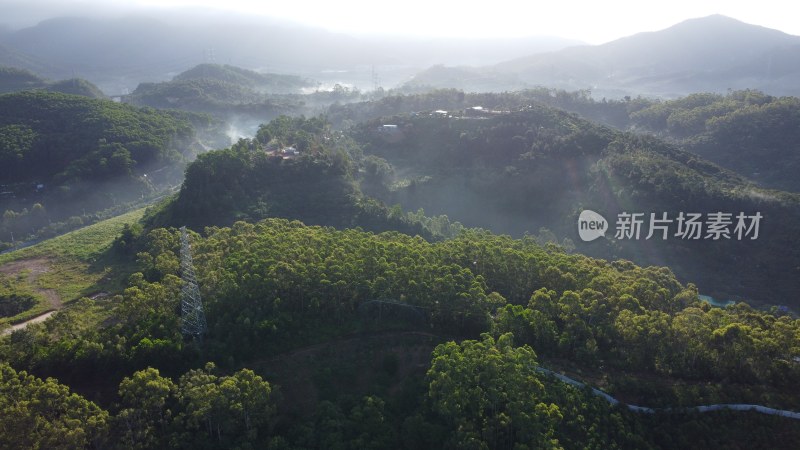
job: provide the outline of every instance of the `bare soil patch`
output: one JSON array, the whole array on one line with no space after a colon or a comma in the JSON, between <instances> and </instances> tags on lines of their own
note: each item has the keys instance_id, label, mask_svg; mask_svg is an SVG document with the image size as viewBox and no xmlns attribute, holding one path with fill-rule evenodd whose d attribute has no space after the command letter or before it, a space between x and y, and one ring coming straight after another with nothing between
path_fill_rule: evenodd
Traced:
<instances>
[{"instance_id":1,"label":"bare soil patch","mask_svg":"<svg viewBox=\"0 0 800 450\"><path fill-rule=\"evenodd\" d=\"M33 287L33 291L45 298L48 304L49 308L47 312L3 330L2 334L8 334L16 330L24 328L29 324L43 321L52 316L55 311L63 308L63 301L55 290L51 289L46 289L37 287L36 282L39 276L49 271L51 267L51 263L49 259L40 257L18 260L0 266L0 272L8 276L16 276L23 272L27 272L27 283Z\"/></svg>"}]
</instances>

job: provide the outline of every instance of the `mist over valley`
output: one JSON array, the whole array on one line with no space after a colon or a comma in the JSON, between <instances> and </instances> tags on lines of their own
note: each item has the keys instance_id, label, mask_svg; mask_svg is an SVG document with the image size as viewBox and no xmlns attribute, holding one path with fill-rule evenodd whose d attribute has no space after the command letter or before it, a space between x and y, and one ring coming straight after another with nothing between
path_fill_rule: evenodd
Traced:
<instances>
[{"instance_id":1,"label":"mist over valley","mask_svg":"<svg viewBox=\"0 0 800 450\"><path fill-rule=\"evenodd\" d=\"M771 4L707 6L677 2L669 5L527 4L502 0L482 6L413 0L406 4L213 2L207 1L8 1L0 27L0 448L260 448L268 449L615 448L660 449L752 448L796 449L800 439L800 140L800 37Z\"/></svg>"}]
</instances>

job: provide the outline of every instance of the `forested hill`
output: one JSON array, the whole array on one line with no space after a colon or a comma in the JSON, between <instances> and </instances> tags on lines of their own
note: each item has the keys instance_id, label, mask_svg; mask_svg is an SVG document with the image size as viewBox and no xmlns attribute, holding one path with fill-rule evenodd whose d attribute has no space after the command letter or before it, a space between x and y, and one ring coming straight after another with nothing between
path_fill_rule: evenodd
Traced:
<instances>
[{"instance_id":1,"label":"forested hill","mask_svg":"<svg viewBox=\"0 0 800 450\"><path fill-rule=\"evenodd\" d=\"M28 90L37 89L76 95L80 95L92 98L104 98L106 97L98 87L91 83L85 80L77 78L55 82L48 81L27 70L12 67L0 66L0 93L8 93Z\"/></svg>"},{"instance_id":2,"label":"forested hill","mask_svg":"<svg viewBox=\"0 0 800 450\"><path fill-rule=\"evenodd\" d=\"M176 161L190 154L193 131L187 115L165 113L137 108L108 101L98 101L76 96L51 93L27 92L0 96L0 123L3 127L2 163L0 167L0 176L11 183L37 179L44 183L97 179L138 173Z\"/></svg>"},{"instance_id":3,"label":"forested hill","mask_svg":"<svg viewBox=\"0 0 800 450\"><path fill-rule=\"evenodd\" d=\"M727 168L738 172L766 187L800 193L800 179L797 175L800 170L800 99L793 97L773 97L757 91L739 91L725 95L697 94L671 101L655 103L630 115L630 124L635 127L665 135L680 142L688 150Z\"/></svg>"},{"instance_id":4,"label":"forested hill","mask_svg":"<svg viewBox=\"0 0 800 450\"><path fill-rule=\"evenodd\" d=\"M43 87L46 85L46 81L35 74L27 70L4 66L0 66L0 93L4 93Z\"/></svg>"},{"instance_id":5,"label":"forested hill","mask_svg":"<svg viewBox=\"0 0 800 450\"><path fill-rule=\"evenodd\" d=\"M286 94L299 94L302 89L315 85L311 81L296 76L273 74L264 74L227 65L201 64L174 77L171 81L156 83L149 82L140 84L131 94L124 97L124 101L137 105L166 109L170 108L207 113L226 118L237 115L257 118L263 123L281 114L295 113L301 109L302 103L301 99Z\"/></svg>"},{"instance_id":6,"label":"forested hill","mask_svg":"<svg viewBox=\"0 0 800 450\"><path fill-rule=\"evenodd\" d=\"M194 126L202 133L207 132L212 122L208 117L176 112L166 113L112 102L56 93L31 91L0 96L0 179L3 183L0 210L7 211L2 220L0 241L10 240L10 233L15 232L18 240L50 222L57 222L71 216L79 216L146 196L181 176L183 164L200 150ZM28 215L34 204L39 204L36 221Z\"/></svg>"},{"instance_id":7,"label":"forested hill","mask_svg":"<svg viewBox=\"0 0 800 450\"><path fill-rule=\"evenodd\" d=\"M435 110L463 110L475 107L507 111L538 103L575 113L589 120L619 129L656 135L723 167L734 171L763 187L800 193L800 177L795 176L800 168L800 101L797 97L774 97L755 90L732 91L726 94L699 93L668 101L640 97L615 100L595 99L589 90L571 92L555 89L537 88L522 91L498 93L468 93L452 89L434 90L411 95L391 95L373 101L331 105L327 112L329 120L336 125L344 127L365 121L393 115Z\"/></svg>"},{"instance_id":8,"label":"forested hill","mask_svg":"<svg viewBox=\"0 0 800 450\"><path fill-rule=\"evenodd\" d=\"M206 64L198 65L175 76L172 81L181 81L207 79L230 83L251 88L259 92L274 94L281 94L300 93L303 88L315 87L316 83L298 76L270 73L262 73L230 65Z\"/></svg>"},{"instance_id":9,"label":"forested hill","mask_svg":"<svg viewBox=\"0 0 800 450\"><path fill-rule=\"evenodd\" d=\"M58 92L66 94L85 96L90 98L103 99L108 98L97 86L86 80L77 78L74 78L50 83L47 87L47 91Z\"/></svg>"},{"instance_id":10,"label":"forested hill","mask_svg":"<svg viewBox=\"0 0 800 450\"><path fill-rule=\"evenodd\" d=\"M728 169L735 171L764 187L800 193L800 177L795 176L800 166L800 100L796 97L775 97L756 90L731 91L726 94L699 93L668 101L643 98L629 98L617 100L595 100L589 91L570 92L542 88L516 93L499 95L506 104L513 105L525 100L539 102L579 114L587 119L626 130L655 134ZM468 95L466 104L474 104L481 97ZM433 98L442 97L434 93ZM350 109L359 110L357 105Z\"/></svg>"},{"instance_id":11,"label":"forested hill","mask_svg":"<svg viewBox=\"0 0 800 450\"><path fill-rule=\"evenodd\" d=\"M177 445L195 448L327 448L334 442L347 448L406 449L499 448L519 444L535 448L652 448L677 449L740 446L755 448L793 448L800 433L800 422L748 412L637 414L539 372L539 365L581 372L615 395L639 405L683 407L706 403L744 402L797 410L800 406L797 390L798 320L757 311L744 304L720 310L699 301L694 286L682 286L666 268L639 268L627 261L607 262L540 246L531 238L518 239L473 231L436 243L394 232L378 234L301 225L298 221L271 219L253 225L241 221L228 228L207 227L205 238L191 233L192 249L209 329L202 342L185 340L180 325L179 231L159 228L137 238L127 252L137 252L138 268L122 295L109 302L84 299L46 324L33 325L0 341L0 409L5 427L0 444L67 442L70 447L163 448ZM92 395L94 402L70 392L66 386L52 378ZM23 427L36 418L38 427Z\"/></svg>"},{"instance_id":12,"label":"forested hill","mask_svg":"<svg viewBox=\"0 0 800 450\"><path fill-rule=\"evenodd\" d=\"M800 305L798 236L800 232L800 198L795 194L760 189L742 177L654 137L621 132L597 125L551 108L534 105L515 112L492 110L418 113L370 121L352 131L355 139L363 144L365 153L385 159L382 185L365 191L391 204L397 202L410 211L422 208L429 214L444 214L469 226L481 226L500 232L520 235L546 227L561 238L570 237L578 251L609 258L625 257L638 263L669 266L684 281L696 282L703 293L732 298L747 298L771 304ZM679 212L708 214L717 212L754 215L758 212L764 216L758 240L746 239L687 239L676 237ZM651 213L673 219L668 239L647 239L647 222L639 238L614 239L616 217L621 213L640 213L648 220ZM608 239L584 243L578 238L578 215L584 208L598 211L609 220ZM740 269L731 272L731 263Z\"/></svg>"},{"instance_id":13,"label":"forested hill","mask_svg":"<svg viewBox=\"0 0 800 450\"><path fill-rule=\"evenodd\" d=\"M205 153L187 167L185 179L178 195L154 210L149 225L160 226L189 226L197 230L210 225L229 225L238 220L256 221L268 217L278 217L300 220L308 224L332 226L341 228L358 227L374 231L395 230L411 234L430 235L419 222L408 218L400 211L391 211L380 203L362 194L356 181L358 174L358 148L340 133L334 132L322 118L292 118L283 116L261 126L255 139L243 139L229 148Z\"/></svg>"}]
</instances>

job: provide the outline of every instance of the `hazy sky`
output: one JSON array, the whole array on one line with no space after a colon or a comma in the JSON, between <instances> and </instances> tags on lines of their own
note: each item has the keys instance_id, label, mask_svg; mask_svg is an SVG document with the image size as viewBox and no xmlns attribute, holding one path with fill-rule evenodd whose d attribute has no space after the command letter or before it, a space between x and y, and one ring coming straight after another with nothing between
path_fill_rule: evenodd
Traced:
<instances>
[{"instance_id":1,"label":"hazy sky","mask_svg":"<svg viewBox=\"0 0 800 450\"><path fill-rule=\"evenodd\" d=\"M554 35L598 44L639 32L663 29L686 19L721 13L745 22L777 29L800 36L800 26L794 2L783 0L740 1L736 0L677 0L663 1L627 0L554 0L550 1L522 0L399 0L391 2L376 0L265 0L0 0L0 23L7 23L15 27L31 25L45 18L56 15L86 15L131 12L149 8L204 7L233 10L254 15L265 15L354 34L374 33L427 36L478 37L513 37L543 35Z\"/></svg>"}]
</instances>

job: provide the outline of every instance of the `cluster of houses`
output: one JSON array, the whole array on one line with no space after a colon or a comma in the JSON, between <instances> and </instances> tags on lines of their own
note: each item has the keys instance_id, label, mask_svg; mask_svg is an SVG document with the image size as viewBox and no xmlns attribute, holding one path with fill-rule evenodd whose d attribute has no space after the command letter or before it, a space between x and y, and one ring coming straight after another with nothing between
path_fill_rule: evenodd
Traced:
<instances>
[{"instance_id":1,"label":"cluster of houses","mask_svg":"<svg viewBox=\"0 0 800 450\"><path fill-rule=\"evenodd\" d=\"M426 115L431 117L454 118L484 118L509 113L509 111L489 109L481 106L474 106L461 111L452 112L441 109L424 113L415 112L410 114L411 116ZM379 137L388 142L393 143L399 142L405 137L404 133L404 129L396 124L384 124L377 127L375 131Z\"/></svg>"},{"instance_id":2,"label":"cluster of houses","mask_svg":"<svg viewBox=\"0 0 800 450\"><path fill-rule=\"evenodd\" d=\"M294 159L300 156L300 151L296 148L292 146L288 146L282 148L276 149L268 152L271 156L280 157L284 160Z\"/></svg>"},{"instance_id":3,"label":"cluster of houses","mask_svg":"<svg viewBox=\"0 0 800 450\"><path fill-rule=\"evenodd\" d=\"M474 106L461 111L450 112L445 110L436 110L428 114L431 116L456 118L471 117L473 118L478 117L487 117L497 115L506 114L510 111L497 110L485 108L481 106Z\"/></svg>"}]
</instances>

